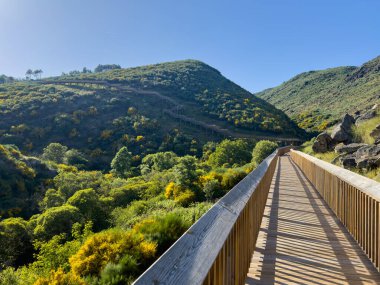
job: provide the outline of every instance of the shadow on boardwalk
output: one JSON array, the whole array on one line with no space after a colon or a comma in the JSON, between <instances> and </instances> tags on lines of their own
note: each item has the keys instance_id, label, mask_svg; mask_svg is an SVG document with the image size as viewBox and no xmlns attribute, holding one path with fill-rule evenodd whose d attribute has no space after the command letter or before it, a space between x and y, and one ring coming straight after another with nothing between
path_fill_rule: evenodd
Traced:
<instances>
[{"instance_id":1,"label":"shadow on boardwalk","mask_svg":"<svg viewBox=\"0 0 380 285\"><path fill-rule=\"evenodd\" d=\"M279 160L273 179L255 252L252 258L249 272L246 281L248 285L259 284L305 284L380 284L380 275L361 249L326 204L315 189L288 156L282 156Z\"/></svg>"}]
</instances>

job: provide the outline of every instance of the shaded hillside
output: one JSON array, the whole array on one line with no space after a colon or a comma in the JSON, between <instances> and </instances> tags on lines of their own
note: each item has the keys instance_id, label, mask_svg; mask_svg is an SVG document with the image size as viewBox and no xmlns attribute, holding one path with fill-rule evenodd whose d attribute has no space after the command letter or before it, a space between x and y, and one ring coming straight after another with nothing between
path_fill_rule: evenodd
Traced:
<instances>
[{"instance_id":1,"label":"shaded hillside","mask_svg":"<svg viewBox=\"0 0 380 285\"><path fill-rule=\"evenodd\" d=\"M37 158L24 156L13 146L8 146L0 145L0 217L5 218L11 216L29 216L32 214L37 212L38 208L37 201L44 195L46 186L48 185L48 180L56 175L56 171L51 169Z\"/></svg>"},{"instance_id":2,"label":"shaded hillside","mask_svg":"<svg viewBox=\"0 0 380 285\"><path fill-rule=\"evenodd\" d=\"M302 132L286 115L261 99L257 98L224 77L216 70L203 63L196 61L181 61L128 69L118 69L97 73L84 73L51 78L44 81L28 81L0 85L0 142L15 144L25 151L38 153L51 142L57 142L82 151L96 164L103 165L109 161L121 146L127 146L135 156L137 162L143 155L160 150L172 150L181 155L187 153L198 154L204 142L230 136L254 138L258 136L279 138L284 137L298 137ZM96 84L88 84L90 80Z\"/></svg>"},{"instance_id":3,"label":"shaded hillside","mask_svg":"<svg viewBox=\"0 0 380 285\"><path fill-rule=\"evenodd\" d=\"M334 68L318 71L312 71L300 74L282 84L277 87L265 90L255 94L257 96L267 101L282 110L295 120L302 128L310 128L314 130L322 130L337 121L345 112L354 112L358 110L363 110L379 102L380 94L380 56L358 67L342 67Z\"/></svg>"}]
</instances>

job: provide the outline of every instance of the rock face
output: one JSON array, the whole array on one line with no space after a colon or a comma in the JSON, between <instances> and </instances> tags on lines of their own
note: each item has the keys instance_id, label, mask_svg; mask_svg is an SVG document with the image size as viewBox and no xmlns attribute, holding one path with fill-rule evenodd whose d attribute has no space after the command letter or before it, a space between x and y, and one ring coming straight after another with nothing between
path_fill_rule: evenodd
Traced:
<instances>
[{"instance_id":1,"label":"rock face","mask_svg":"<svg viewBox=\"0 0 380 285\"><path fill-rule=\"evenodd\" d=\"M351 116L349 114L345 114L344 118L343 116L342 122L337 125L333 130L331 137L332 138L334 142L339 143L341 142L346 143L350 143L352 140L352 136L351 129L355 122L355 119Z\"/></svg>"},{"instance_id":2,"label":"rock face","mask_svg":"<svg viewBox=\"0 0 380 285\"><path fill-rule=\"evenodd\" d=\"M380 137L380 125L377 125L379 126L375 126L377 127L371 131L370 136L376 139Z\"/></svg>"},{"instance_id":3,"label":"rock face","mask_svg":"<svg viewBox=\"0 0 380 285\"><path fill-rule=\"evenodd\" d=\"M335 151L338 153L346 153L350 154L355 152L359 149L365 146L369 146L367 144L363 143L353 143L346 145L342 144L338 145L335 147Z\"/></svg>"},{"instance_id":4,"label":"rock face","mask_svg":"<svg viewBox=\"0 0 380 285\"><path fill-rule=\"evenodd\" d=\"M355 156L355 160L357 168L364 168L368 169L373 168L380 166L380 146L378 145L371 145L367 146L364 146L357 150Z\"/></svg>"},{"instance_id":5,"label":"rock face","mask_svg":"<svg viewBox=\"0 0 380 285\"><path fill-rule=\"evenodd\" d=\"M314 152L323 153L328 151L332 149L332 145L333 141L330 135L325 132L322 132L324 133L319 134L316 139L312 147L312 148Z\"/></svg>"},{"instance_id":6,"label":"rock face","mask_svg":"<svg viewBox=\"0 0 380 285\"><path fill-rule=\"evenodd\" d=\"M375 105L374 107L362 115L359 116L356 120L356 124L357 124L363 121L368 120L376 116L376 110L377 106ZM376 107L374 110L373 108L376 106Z\"/></svg>"},{"instance_id":7,"label":"rock face","mask_svg":"<svg viewBox=\"0 0 380 285\"><path fill-rule=\"evenodd\" d=\"M340 163L341 163L344 168L349 168L356 167L356 155L354 154L350 154L343 156L339 158Z\"/></svg>"}]
</instances>

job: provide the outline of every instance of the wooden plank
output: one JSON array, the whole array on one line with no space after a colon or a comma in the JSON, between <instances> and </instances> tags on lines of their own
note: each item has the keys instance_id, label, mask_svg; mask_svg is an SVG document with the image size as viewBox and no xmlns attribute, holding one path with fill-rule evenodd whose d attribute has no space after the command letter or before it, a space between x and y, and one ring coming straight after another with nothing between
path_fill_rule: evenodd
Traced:
<instances>
[{"instance_id":1,"label":"wooden plank","mask_svg":"<svg viewBox=\"0 0 380 285\"><path fill-rule=\"evenodd\" d=\"M278 170L282 173L279 175L275 172L267 202L255 251L252 257L250 268L245 284L317 284L321 285L328 284L380 284L380 274L344 226L334 214L311 183L288 157L280 157ZM348 224L352 220L347 205L354 202L356 195L351 196L349 187L345 186L346 193L344 198L340 196L336 196L347 200L340 210ZM327 196L332 197L338 194L329 189L325 189ZM373 213L379 215L378 210ZM368 206L365 210L369 210Z\"/></svg>"}]
</instances>

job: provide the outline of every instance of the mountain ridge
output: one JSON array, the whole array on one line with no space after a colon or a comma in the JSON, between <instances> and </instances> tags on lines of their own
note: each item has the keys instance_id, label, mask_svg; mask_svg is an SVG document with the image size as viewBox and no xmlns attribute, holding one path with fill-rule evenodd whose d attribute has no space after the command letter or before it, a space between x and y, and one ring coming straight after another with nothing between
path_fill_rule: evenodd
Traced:
<instances>
[{"instance_id":1,"label":"mountain ridge","mask_svg":"<svg viewBox=\"0 0 380 285\"><path fill-rule=\"evenodd\" d=\"M344 113L348 112L363 111L378 102L380 94L380 56L369 61L358 67L352 66L344 66L315 71L304 72L297 75L275 87L264 90L254 94L257 96L276 106L297 122L300 127L316 131L321 131L337 122Z\"/></svg>"}]
</instances>

